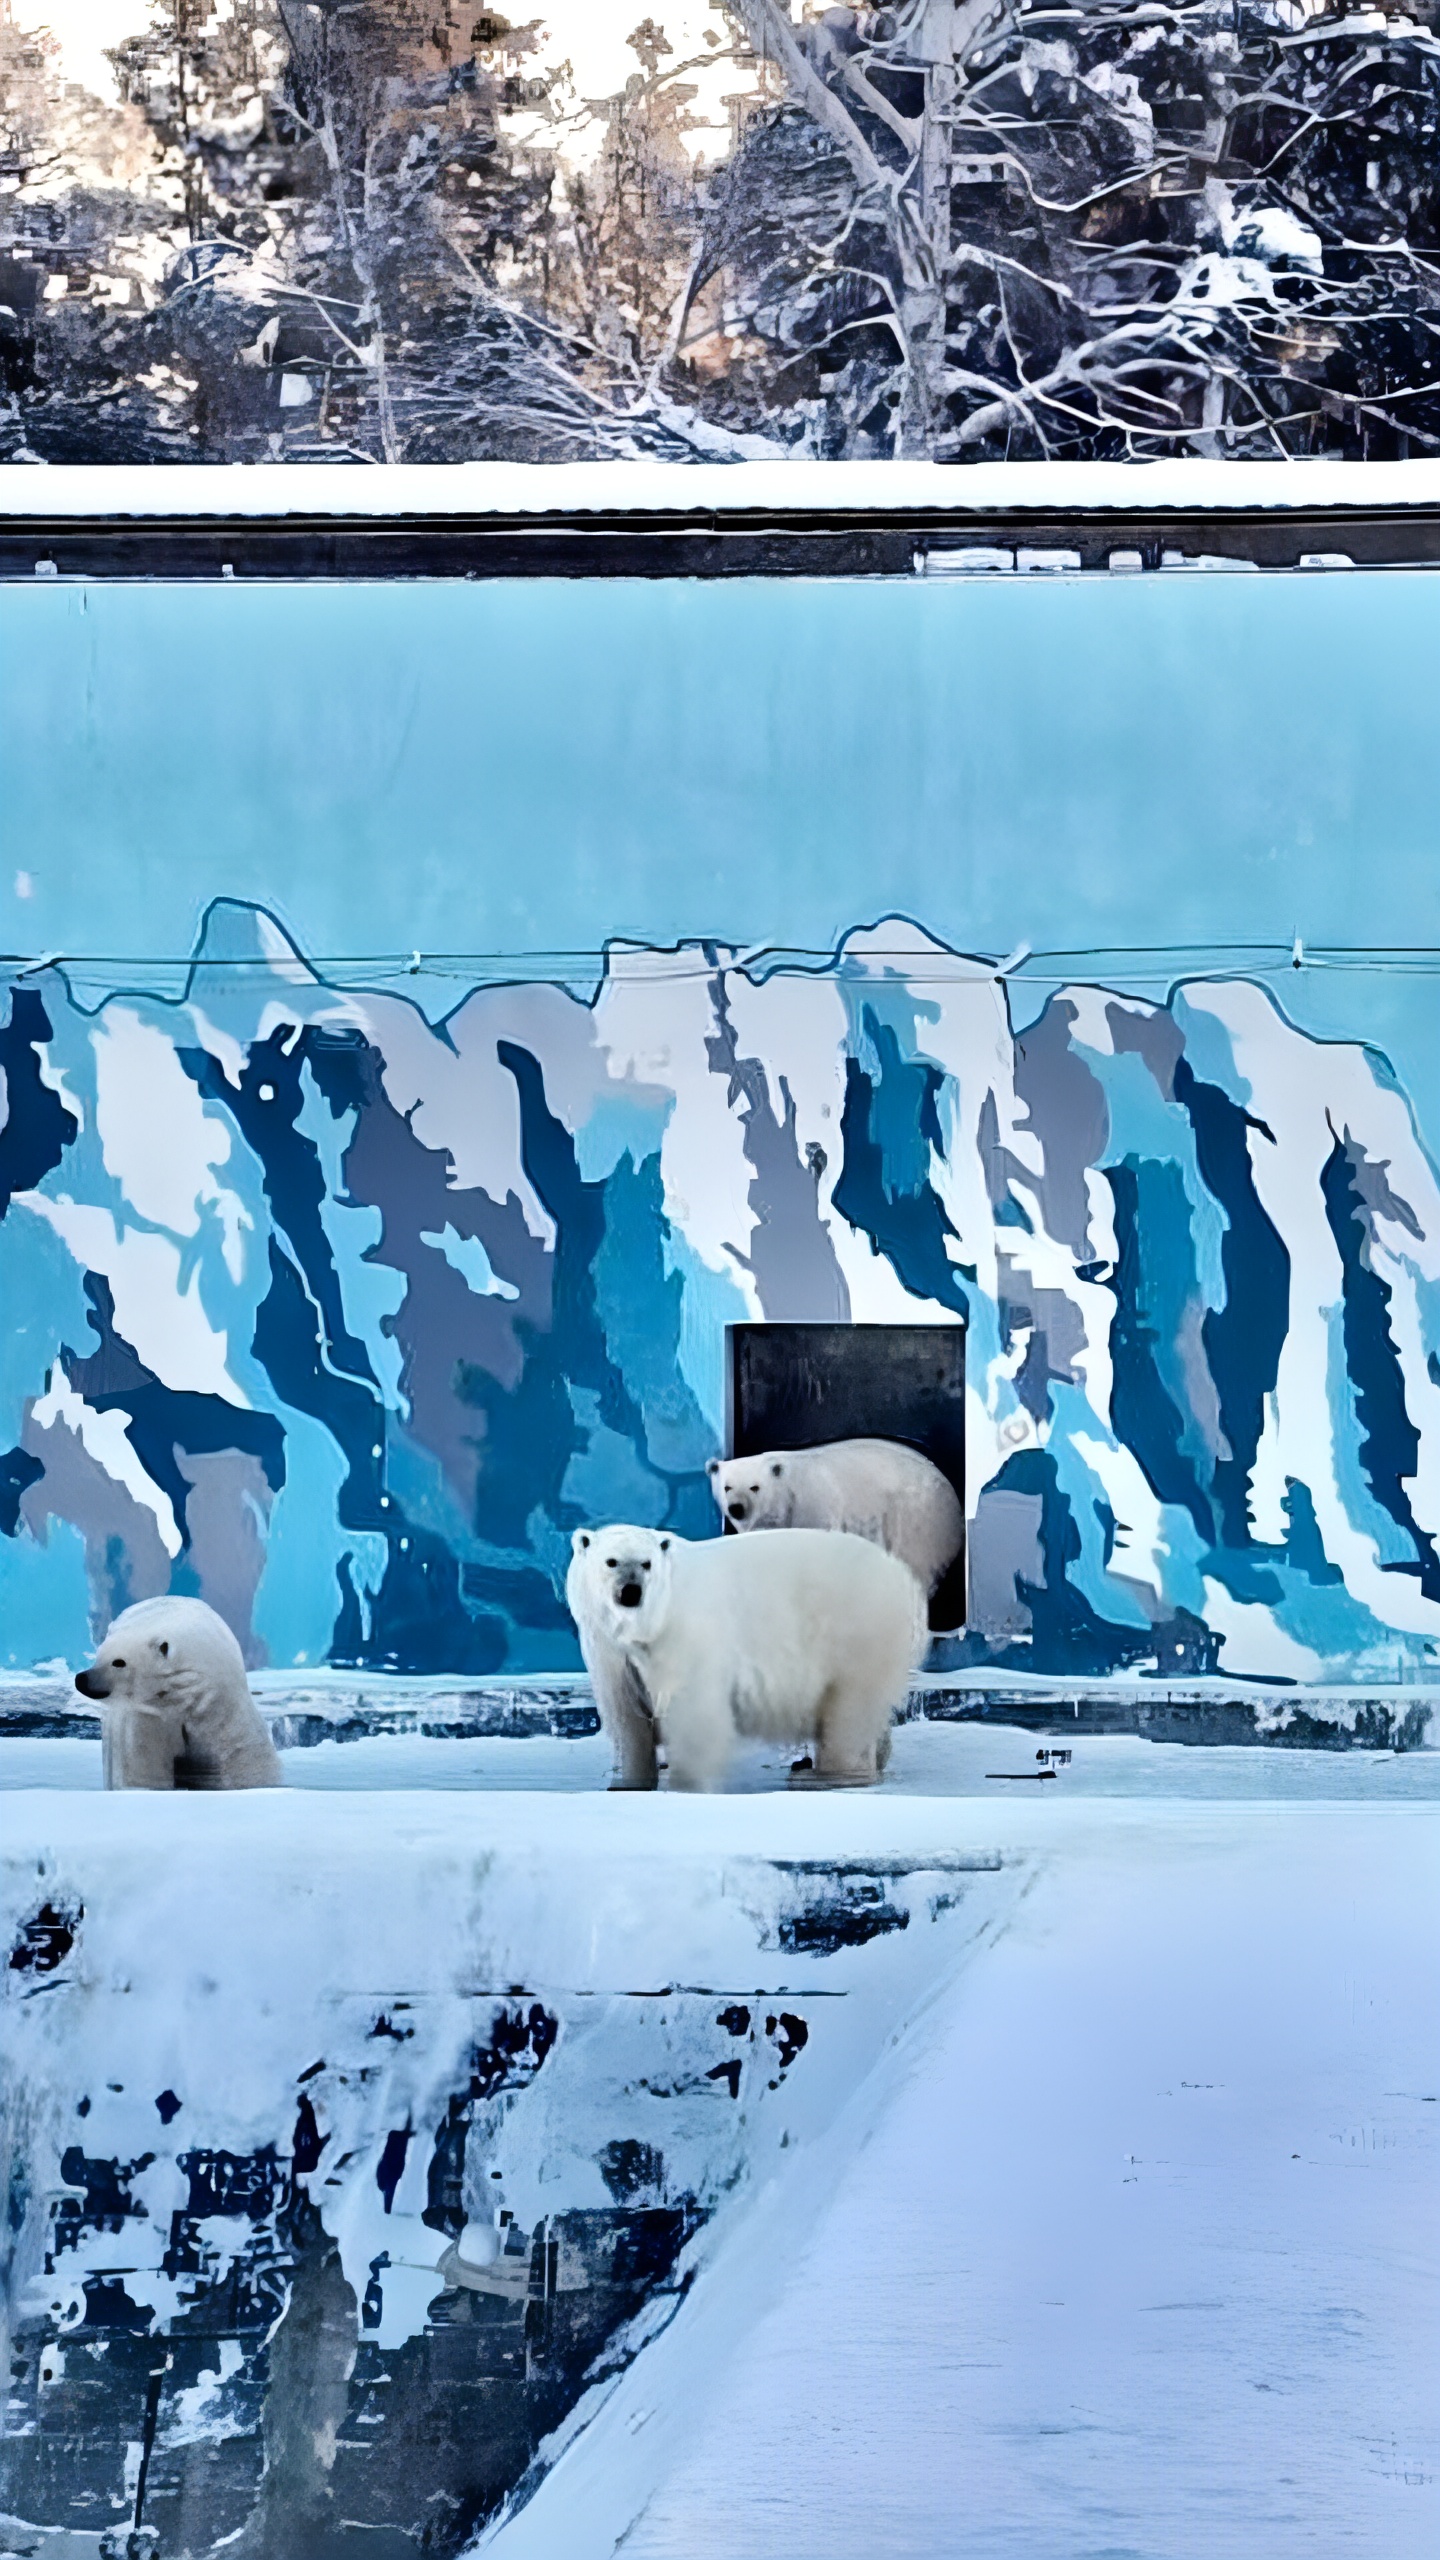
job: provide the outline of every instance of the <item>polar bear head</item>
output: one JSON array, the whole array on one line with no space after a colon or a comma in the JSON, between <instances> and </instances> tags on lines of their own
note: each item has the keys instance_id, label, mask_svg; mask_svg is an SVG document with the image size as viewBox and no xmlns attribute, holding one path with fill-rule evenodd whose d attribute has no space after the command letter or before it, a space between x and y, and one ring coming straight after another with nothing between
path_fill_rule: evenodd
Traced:
<instances>
[{"instance_id":1,"label":"polar bear head","mask_svg":"<svg viewBox=\"0 0 1440 2560\"><path fill-rule=\"evenodd\" d=\"M243 1658L237 1640L226 1622L202 1600L181 1596L165 1596L136 1603L114 1620L90 1668L76 1675L75 1686L82 1696L97 1701L128 1699L150 1705L188 1709L219 1695L247 1689Z\"/></svg>"},{"instance_id":2,"label":"polar bear head","mask_svg":"<svg viewBox=\"0 0 1440 2560\"><path fill-rule=\"evenodd\" d=\"M783 1453L770 1452L748 1459L709 1462L707 1471L714 1496L727 1523L740 1531L791 1525L794 1491Z\"/></svg>"},{"instance_id":3,"label":"polar bear head","mask_svg":"<svg viewBox=\"0 0 1440 2560\"><path fill-rule=\"evenodd\" d=\"M627 1524L575 1531L566 1592L574 1615L596 1625L616 1644L643 1643L658 1628L668 1602L673 1535Z\"/></svg>"}]
</instances>

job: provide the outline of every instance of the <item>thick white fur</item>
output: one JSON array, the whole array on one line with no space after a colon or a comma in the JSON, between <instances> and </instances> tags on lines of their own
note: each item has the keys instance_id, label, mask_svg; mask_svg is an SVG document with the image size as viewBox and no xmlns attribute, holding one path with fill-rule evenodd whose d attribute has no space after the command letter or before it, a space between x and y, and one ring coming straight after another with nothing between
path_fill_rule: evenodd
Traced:
<instances>
[{"instance_id":1,"label":"thick white fur","mask_svg":"<svg viewBox=\"0 0 1440 2560\"><path fill-rule=\"evenodd\" d=\"M875 1438L857 1438L794 1451L771 1451L750 1459L709 1462L708 1474L721 1513L737 1531L803 1527L844 1531L871 1541L908 1565L929 1598L960 1551L964 1532L963 1510L952 1484L932 1462L906 1444Z\"/></svg>"},{"instance_id":2,"label":"thick white fur","mask_svg":"<svg viewBox=\"0 0 1440 2560\"><path fill-rule=\"evenodd\" d=\"M813 1784L872 1784L888 1759L890 1719L903 1702L926 1641L922 1598L913 1574L875 1545L843 1533L803 1529L781 1539L691 1541L640 1527L618 1525L576 1533L566 1591L603 1720L616 1749L622 1786L656 1785L656 1743L663 1747L671 1789L710 1790L722 1784L738 1735L814 1745Z\"/></svg>"},{"instance_id":3,"label":"thick white fur","mask_svg":"<svg viewBox=\"0 0 1440 2560\"><path fill-rule=\"evenodd\" d=\"M650 1790L658 1785L656 1725L638 1662L624 1644L629 1615L610 1602L606 1589L630 1555L629 1540L654 1534L624 1529L613 1531L575 1532L566 1586L567 1602L576 1623L601 1722L615 1758L611 1790ZM649 1550L634 1568L642 1576L653 1570ZM617 1559L613 1567L602 1566L601 1555Z\"/></svg>"},{"instance_id":4,"label":"thick white fur","mask_svg":"<svg viewBox=\"0 0 1440 2560\"><path fill-rule=\"evenodd\" d=\"M106 1788L221 1790L282 1785L282 1770L270 1733L250 1694L239 1644L224 1620L204 1602L188 1597L160 1597L134 1604L113 1622L90 1669L77 1675L76 1688L101 1703L104 1779Z\"/></svg>"}]
</instances>

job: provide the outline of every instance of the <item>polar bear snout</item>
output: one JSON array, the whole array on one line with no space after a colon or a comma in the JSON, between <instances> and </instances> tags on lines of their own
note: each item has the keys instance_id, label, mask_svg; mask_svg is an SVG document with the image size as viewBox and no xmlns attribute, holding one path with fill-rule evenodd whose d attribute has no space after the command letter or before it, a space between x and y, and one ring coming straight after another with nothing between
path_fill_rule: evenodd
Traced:
<instances>
[{"instance_id":1,"label":"polar bear snout","mask_svg":"<svg viewBox=\"0 0 1440 2560\"><path fill-rule=\"evenodd\" d=\"M81 1695L92 1701L103 1701L111 1695L111 1684L105 1673L96 1667L81 1671L75 1676L74 1687Z\"/></svg>"},{"instance_id":2,"label":"polar bear snout","mask_svg":"<svg viewBox=\"0 0 1440 2560\"><path fill-rule=\"evenodd\" d=\"M644 1588L640 1580L628 1579L621 1584L615 1595L618 1606L630 1609L639 1607L644 1599Z\"/></svg>"},{"instance_id":3,"label":"polar bear snout","mask_svg":"<svg viewBox=\"0 0 1440 2560\"><path fill-rule=\"evenodd\" d=\"M748 1505L744 1497L736 1496L728 1499L726 1506L727 1517L734 1523L738 1525L744 1522L748 1514Z\"/></svg>"}]
</instances>

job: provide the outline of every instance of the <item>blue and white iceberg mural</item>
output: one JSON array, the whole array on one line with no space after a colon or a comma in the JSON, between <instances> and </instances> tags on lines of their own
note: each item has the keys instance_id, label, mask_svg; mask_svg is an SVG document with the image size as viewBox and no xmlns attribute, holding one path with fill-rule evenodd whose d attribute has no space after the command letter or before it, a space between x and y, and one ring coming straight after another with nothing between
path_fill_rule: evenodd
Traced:
<instances>
[{"instance_id":1,"label":"blue and white iceberg mural","mask_svg":"<svg viewBox=\"0 0 1440 2560\"><path fill-rule=\"evenodd\" d=\"M58 965L13 978L0 1045L6 1115L0 1133L0 1653L17 1666L83 1651L93 1624L152 1591L199 1591L232 1619L256 1662L468 1674L559 1667L578 1660L558 1584L572 1526L604 1514L712 1532L704 1463L721 1445L723 1324L742 1318L968 1322L971 1617L964 1658L1069 1674L1230 1672L1283 1679L1414 1676L1440 1645L1440 1188L1406 1096L1376 1050L1310 1037L1255 982L1204 978L1159 1003L1085 984L1062 988L1018 1031L997 973L894 921L850 935L825 970L712 946L610 949L600 985L479 984L436 1023L401 992L327 984L263 910L212 906L182 999L119 990L88 1006Z\"/></svg>"}]
</instances>

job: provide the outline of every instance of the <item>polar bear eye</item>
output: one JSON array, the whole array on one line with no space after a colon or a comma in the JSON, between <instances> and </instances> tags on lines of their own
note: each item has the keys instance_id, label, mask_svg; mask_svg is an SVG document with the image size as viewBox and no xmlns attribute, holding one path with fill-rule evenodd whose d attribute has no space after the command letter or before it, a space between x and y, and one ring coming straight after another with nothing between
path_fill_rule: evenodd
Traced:
<instances>
[{"instance_id":1,"label":"polar bear eye","mask_svg":"<svg viewBox=\"0 0 1440 2560\"><path fill-rule=\"evenodd\" d=\"M616 1569L618 1560L614 1558L605 1559L606 1569L611 1570Z\"/></svg>"},{"instance_id":2,"label":"polar bear eye","mask_svg":"<svg viewBox=\"0 0 1440 2560\"><path fill-rule=\"evenodd\" d=\"M169 1648L168 1644L168 1640L161 1640L156 1648L161 1657L168 1657Z\"/></svg>"},{"instance_id":3,"label":"polar bear eye","mask_svg":"<svg viewBox=\"0 0 1440 2560\"><path fill-rule=\"evenodd\" d=\"M127 1666L123 1658L117 1657L113 1659L111 1667L114 1669L122 1669Z\"/></svg>"}]
</instances>

